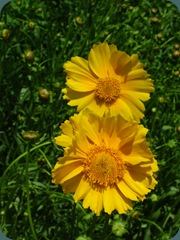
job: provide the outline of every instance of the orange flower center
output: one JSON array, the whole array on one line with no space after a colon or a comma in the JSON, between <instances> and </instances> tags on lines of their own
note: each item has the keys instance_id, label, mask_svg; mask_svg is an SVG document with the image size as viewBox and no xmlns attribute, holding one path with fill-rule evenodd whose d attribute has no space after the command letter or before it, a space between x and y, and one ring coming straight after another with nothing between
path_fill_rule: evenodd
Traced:
<instances>
[{"instance_id":1,"label":"orange flower center","mask_svg":"<svg viewBox=\"0 0 180 240\"><path fill-rule=\"evenodd\" d=\"M120 153L114 149L108 148L104 146L96 146L87 154L87 158L84 164L84 168L85 176L86 180L90 182L90 184L91 184L97 187L105 187L109 185L112 185L116 183L121 179L123 178L126 169L126 165L122 158L121 154Z\"/></svg>"},{"instance_id":2,"label":"orange flower center","mask_svg":"<svg viewBox=\"0 0 180 240\"><path fill-rule=\"evenodd\" d=\"M97 100L101 104L105 103L106 105L110 105L114 103L120 96L120 84L118 80L110 77L105 77L107 78L100 78L98 81L95 91L95 96Z\"/></svg>"}]
</instances>

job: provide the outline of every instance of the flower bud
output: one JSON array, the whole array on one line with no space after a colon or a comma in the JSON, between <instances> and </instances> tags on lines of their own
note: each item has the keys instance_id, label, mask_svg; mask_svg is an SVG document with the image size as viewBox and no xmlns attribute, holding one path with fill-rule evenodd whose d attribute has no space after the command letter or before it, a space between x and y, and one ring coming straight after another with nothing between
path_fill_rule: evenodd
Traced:
<instances>
[{"instance_id":1,"label":"flower bud","mask_svg":"<svg viewBox=\"0 0 180 240\"><path fill-rule=\"evenodd\" d=\"M178 50L174 50L172 54L174 58L175 57L176 58L180 56L180 51Z\"/></svg>"},{"instance_id":2,"label":"flower bud","mask_svg":"<svg viewBox=\"0 0 180 240\"><path fill-rule=\"evenodd\" d=\"M180 72L179 71L175 71L173 74L176 76L179 76L180 74Z\"/></svg>"},{"instance_id":3,"label":"flower bud","mask_svg":"<svg viewBox=\"0 0 180 240\"><path fill-rule=\"evenodd\" d=\"M82 25L83 23L83 22L82 18L78 16L78 18L77 16L75 20L78 25Z\"/></svg>"},{"instance_id":4,"label":"flower bud","mask_svg":"<svg viewBox=\"0 0 180 240\"><path fill-rule=\"evenodd\" d=\"M176 130L178 134L179 133L180 135L180 126L177 126Z\"/></svg>"},{"instance_id":5,"label":"flower bud","mask_svg":"<svg viewBox=\"0 0 180 240\"><path fill-rule=\"evenodd\" d=\"M160 40L161 39L163 38L163 34L161 32L157 34L157 36Z\"/></svg>"},{"instance_id":6,"label":"flower bud","mask_svg":"<svg viewBox=\"0 0 180 240\"><path fill-rule=\"evenodd\" d=\"M160 104L161 102L161 104L164 103L164 98L163 97L159 97L158 99Z\"/></svg>"},{"instance_id":7,"label":"flower bud","mask_svg":"<svg viewBox=\"0 0 180 240\"><path fill-rule=\"evenodd\" d=\"M27 140L38 139L39 137L39 133L35 131L29 130L31 131L27 131L22 134L24 135L22 135L25 140Z\"/></svg>"},{"instance_id":8,"label":"flower bud","mask_svg":"<svg viewBox=\"0 0 180 240\"><path fill-rule=\"evenodd\" d=\"M35 22L30 21L28 24L28 28L32 30L34 29L36 24L35 23Z\"/></svg>"},{"instance_id":9,"label":"flower bud","mask_svg":"<svg viewBox=\"0 0 180 240\"><path fill-rule=\"evenodd\" d=\"M157 13L157 8L153 8L151 9L152 13L155 13L153 14Z\"/></svg>"},{"instance_id":10,"label":"flower bud","mask_svg":"<svg viewBox=\"0 0 180 240\"><path fill-rule=\"evenodd\" d=\"M35 61L34 60L34 52L30 50L28 50L26 51L24 56L26 61L31 62Z\"/></svg>"},{"instance_id":11,"label":"flower bud","mask_svg":"<svg viewBox=\"0 0 180 240\"><path fill-rule=\"evenodd\" d=\"M2 32L2 37L4 40L8 40L10 36L10 31L7 29L3 29Z\"/></svg>"},{"instance_id":12,"label":"flower bud","mask_svg":"<svg viewBox=\"0 0 180 240\"><path fill-rule=\"evenodd\" d=\"M42 89L40 89L38 95L40 100L44 101L46 101L44 102L49 101L50 97L50 94L48 90L44 88Z\"/></svg>"},{"instance_id":13,"label":"flower bud","mask_svg":"<svg viewBox=\"0 0 180 240\"><path fill-rule=\"evenodd\" d=\"M150 21L154 23L159 22L161 22L159 18L156 17L152 17L151 16Z\"/></svg>"},{"instance_id":14,"label":"flower bud","mask_svg":"<svg viewBox=\"0 0 180 240\"><path fill-rule=\"evenodd\" d=\"M178 50L180 48L180 44L176 43L174 46L174 48Z\"/></svg>"}]
</instances>

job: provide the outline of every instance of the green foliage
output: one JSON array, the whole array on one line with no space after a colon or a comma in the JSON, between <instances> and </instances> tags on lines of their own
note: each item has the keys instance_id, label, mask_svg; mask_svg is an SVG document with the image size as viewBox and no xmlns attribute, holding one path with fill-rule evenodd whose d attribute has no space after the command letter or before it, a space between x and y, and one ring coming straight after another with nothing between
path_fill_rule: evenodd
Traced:
<instances>
[{"instance_id":1,"label":"green foliage","mask_svg":"<svg viewBox=\"0 0 180 240\"><path fill-rule=\"evenodd\" d=\"M1 229L7 236L14 240L27 240L32 239L51 240L64 239L68 240L83 239L124 240L128 239L139 240L152 240L167 239L174 236L180 226L180 191L180 166L179 162L180 150L179 142L180 136L180 105L179 70L180 34L179 30L180 22L180 16L177 8L171 3L165 0L155 1L111 0L113 1L79 0L75 1L69 0L38 1L32 0L14 0L3 9L0 18L0 159L0 207ZM110 216L103 213L97 218L90 210L82 208L81 203L75 205L72 196L63 194L61 187L51 184L51 170L55 164L58 157L62 155L62 150L55 145L53 139L59 132L59 124L70 117L75 110L69 107L62 97L61 89L65 86L65 75L63 71L64 62L77 55L86 58L89 51L93 44L105 41L116 44L119 50L125 51L129 54L137 53L154 82L156 90L146 105L146 113L142 123L150 129L148 136L149 142L159 164L159 171L157 175L158 185L143 203L136 203L133 210L125 215L119 216L116 211ZM42 97L40 91L45 88L49 97Z\"/></svg>"}]
</instances>

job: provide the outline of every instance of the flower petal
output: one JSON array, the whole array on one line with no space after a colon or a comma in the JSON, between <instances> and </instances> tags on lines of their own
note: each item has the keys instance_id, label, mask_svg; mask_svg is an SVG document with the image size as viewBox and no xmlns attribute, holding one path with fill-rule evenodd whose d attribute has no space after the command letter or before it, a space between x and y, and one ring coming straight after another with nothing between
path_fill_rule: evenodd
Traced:
<instances>
[{"instance_id":1,"label":"flower petal","mask_svg":"<svg viewBox=\"0 0 180 240\"><path fill-rule=\"evenodd\" d=\"M71 160L73 161L69 161L65 164L62 164L61 161L57 162L53 170L52 169L53 183L57 184L61 183L62 179L63 179L70 173L81 166L81 161L77 160ZM64 160L66 158L64 157L60 159ZM78 170L77 172L76 176L78 174Z\"/></svg>"},{"instance_id":2,"label":"flower petal","mask_svg":"<svg viewBox=\"0 0 180 240\"><path fill-rule=\"evenodd\" d=\"M126 172L123 178L123 179L128 186L140 196L142 196L141 199L143 200L145 195L150 192L150 190L144 186L146 185L143 184L143 180L145 179L140 178L138 174L134 174L127 172ZM142 179L141 180L141 181L138 180Z\"/></svg>"},{"instance_id":3,"label":"flower petal","mask_svg":"<svg viewBox=\"0 0 180 240\"><path fill-rule=\"evenodd\" d=\"M136 91L140 92L149 93L154 91L153 83L154 82L150 79L146 80L136 80L128 81L120 86L124 90Z\"/></svg>"},{"instance_id":4,"label":"flower petal","mask_svg":"<svg viewBox=\"0 0 180 240\"><path fill-rule=\"evenodd\" d=\"M110 58L110 54L111 54L110 50L113 51L114 47L110 47L112 48L110 49L107 43L101 43L98 45L94 45L90 52L88 57L89 63L89 65L94 74L96 74L96 76L100 78L104 78L108 76L110 71L111 73L112 71L112 70L111 66L109 62Z\"/></svg>"},{"instance_id":5,"label":"flower petal","mask_svg":"<svg viewBox=\"0 0 180 240\"><path fill-rule=\"evenodd\" d=\"M117 185L119 189L126 198L136 201L138 201L137 194L137 193L132 190L124 181L125 180L121 180Z\"/></svg>"},{"instance_id":6,"label":"flower petal","mask_svg":"<svg viewBox=\"0 0 180 240\"><path fill-rule=\"evenodd\" d=\"M132 205L130 200L124 196L118 188L113 188L111 192L114 200L114 204L119 214L123 214L126 213L127 210L131 210L132 209Z\"/></svg>"},{"instance_id":7,"label":"flower petal","mask_svg":"<svg viewBox=\"0 0 180 240\"><path fill-rule=\"evenodd\" d=\"M81 181L80 181L78 186L75 192L74 197L75 202L77 202L85 197L86 194L90 191L91 187L87 181L85 181L82 177Z\"/></svg>"},{"instance_id":8,"label":"flower petal","mask_svg":"<svg viewBox=\"0 0 180 240\"><path fill-rule=\"evenodd\" d=\"M144 69L135 69L129 72L127 77L127 81L139 80L143 80L144 78L144 80L150 75L148 74L147 73Z\"/></svg>"},{"instance_id":9,"label":"flower petal","mask_svg":"<svg viewBox=\"0 0 180 240\"><path fill-rule=\"evenodd\" d=\"M92 82L91 81L96 83L97 80L93 77L95 76L91 74L88 64L88 61L83 58L76 56L71 58L71 61L67 61L64 65L64 70L65 68L66 73L68 73L68 75L72 77L74 73L76 77L77 80L77 75L82 77L80 78L83 79L86 81Z\"/></svg>"},{"instance_id":10,"label":"flower petal","mask_svg":"<svg viewBox=\"0 0 180 240\"><path fill-rule=\"evenodd\" d=\"M67 79L66 85L70 88L75 91L82 92L90 92L95 90L97 84L91 81L92 82L88 81L83 81L83 79L81 80L80 76L79 79L80 80L82 81L73 80L69 78L70 79Z\"/></svg>"},{"instance_id":11,"label":"flower petal","mask_svg":"<svg viewBox=\"0 0 180 240\"><path fill-rule=\"evenodd\" d=\"M103 197L102 193L91 188L90 190L84 198L83 203L83 207L86 208L90 207L91 210L95 212L97 216L99 216L101 211L103 207Z\"/></svg>"},{"instance_id":12,"label":"flower petal","mask_svg":"<svg viewBox=\"0 0 180 240\"><path fill-rule=\"evenodd\" d=\"M83 130L86 134L86 135L94 144L98 145L100 142L98 137L98 133L94 131L94 129L92 125L90 123L87 118L83 117L82 116L81 121L80 123L83 128Z\"/></svg>"},{"instance_id":13,"label":"flower petal","mask_svg":"<svg viewBox=\"0 0 180 240\"><path fill-rule=\"evenodd\" d=\"M115 70L115 73L122 76L126 74L131 70L132 66L132 62L130 57L124 52L118 51L116 51L112 53L110 61L114 70Z\"/></svg>"},{"instance_id":14,"label":"flower petal","mask_svg":"<svg viewBox=\"0 0 180 240\"><path fill-rule=\"evenodd\" d=\"M104 211L108 213L108 214L112 214L111 213L115 208L114 201L112 193L112 189L109 187L107 187L102 194L103 194L103 199Z\"/></svg>"},{"instance_id":15,"label":"flower petal","mask_svg":"<svg viewBox=\"0 0 180 240\"><path fill-rule=\"evenodd\" d=\"M150 96L150 94L148 93L140 92L136 91L122 90L121 91L122 96L123 95L127 94L129 97L129 95L135 97L133 98L139 99L143 101L145 101L149 100Z\"/></svg>"},{"instance_id":16,"label":"flower petal","mask_svg":"<svg viewBox=\"0 0 180 240\"><path fill-rule=\"evenodd\" d=\"M81 173L82 173L83 169L82 163L81 165L79 164L80 165L73 168L72 170L72 167L70 172L69 170L69 173L65 176L63 176L65 177L61 179L61 183L62 185L65 181L69 180L74 177ZM62 177L62 173L59 172L58 175L59 173ZM70 169L70 166L67 167ZM61 170L62 172L62 167Z\"/></svg>"},{"instance_id":17,"label":"flower petal","mask_svg":"<svg viewBox=\"0 0 180 240\"><path fill-rule=\"evenodd\" d=\"M116 108L117 110L119 106L119 113L123 118L124 119L128 121L132 121L133 120L133 116L131 111L128 105L123 99L119 98L118 100L117 98L116 104Z\"/></svg>"},{"instance_id":18,"label":"flower petal","mask_svg":"<svg viewBox=\"0 0 180 240\"><path fill-rule=\"evenodd\" d=\"M77 188L78 187L83 174L84 173L81 173L77 175L72 178L67 180L68 181L63 182L62 187L63 190L66 194L75 192Z\"/></svg>"},{"instance_id":19,"label":"flower petal","mask_svg":"<svg viewBox=\"0 0 180 240\"><path fill-rule=\"evenodd\" d=\"M72 138L63 134L61 136L55 137L55 141L57 145L64 147L65 147L69 146L72 142Z\"/></svg>"},{"instance_id":20,"label":"flower petal","mask_svg":"<svg viewBox=\"0 0 180 240\"><path fill-rule=\"evenodd\" d=\"M143 118L145 109L144 105L141 101L136 98L131 97L133 96L129 96L125 94L126 95L121 96L121 98L128 106L131 110L132 113L134 117L134 120L138 121L139 119ZM133 100L134 99L134 102Z\"/></svg>"}]
</instances>

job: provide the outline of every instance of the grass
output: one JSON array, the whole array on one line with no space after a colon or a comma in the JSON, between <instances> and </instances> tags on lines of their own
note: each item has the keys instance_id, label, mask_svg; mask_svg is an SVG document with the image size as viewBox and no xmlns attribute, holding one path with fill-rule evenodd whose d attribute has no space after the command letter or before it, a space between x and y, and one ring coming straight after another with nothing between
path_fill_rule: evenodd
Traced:
<instances>
[{"instance_id":1,"label":"grass","mask_svg":"<svg viewBox=\"0 0 180 240\"><path fill-rule=\"evenodd\" d=\"M180 66L179 56L180 46L180 16L177 8L171 3L165 0L154 1L115 0L111 1L81 0L74 1L68 0L41 1L29 0L14 0L3 9L0 18L0 125L0 193L1 203L0 208L1 228L4 234L14 240L57 240L61 239L72 240L76 239L129 240L167 240L174 236L180 227L180 163L179 159L180 153L180 90L179 86ZM146 104L146 113L142 123L149 128L148 140L159 164L159 171L157 175L158 185L147 197L142 203L136 203L133 210L124 215L118 215L115 210L110 216L103 213L97 218L89 209L83 209L80 203L74 204L72 195L65 195L59 186L51 185L51 170L55 164L57 157L62 155L62 150L56 146L53 139L59 132L59 124L67 119L74 113L75 109L68 107L66 103L62 98L61 90L65 85L65 74L63 70L63 63L76 55L87 58L88 53L93 44L104 41L116 44L119 50L125 51L129 54L138 53L140 61L144 63L146 69L154 81L156 90ZM40 90L45 89L45 97Z\"/></svg>"}]
</instances>

